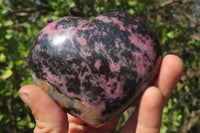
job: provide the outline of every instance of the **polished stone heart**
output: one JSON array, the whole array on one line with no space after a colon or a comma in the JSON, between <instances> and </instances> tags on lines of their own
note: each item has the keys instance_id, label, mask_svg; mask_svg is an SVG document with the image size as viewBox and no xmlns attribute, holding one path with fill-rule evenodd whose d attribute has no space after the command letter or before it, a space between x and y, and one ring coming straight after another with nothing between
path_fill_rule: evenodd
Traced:
<instances>
[{"instance_id":1,"label":"polished stone heart","mask_svg":"<svg viewBox=\"0 0 200 133\"><path fill-rule=\"evenodd\" d=\"M37 85L41 87L45 91L67 112L81 119L91 125L97 127L101 126L114 117L118 115L134 102L149 85L152 85L158 73L161 61L161 49L159 43L149 27L142 21L128 14L120 12L115 12L102 15L92 19L87 19L75 17L63 17L47 25L39 34L33 43L30 55L30 67L32 76Z\"/></svg>"}]
</instances>

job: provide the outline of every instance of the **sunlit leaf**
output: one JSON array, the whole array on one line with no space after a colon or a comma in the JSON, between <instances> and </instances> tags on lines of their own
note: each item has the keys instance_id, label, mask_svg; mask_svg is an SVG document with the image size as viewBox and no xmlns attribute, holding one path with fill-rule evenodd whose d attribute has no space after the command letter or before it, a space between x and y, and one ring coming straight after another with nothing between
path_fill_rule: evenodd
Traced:
<instances>
[{"instance_id":1,"label":"sunlit leaf","mask_svg":"<svg viewBox=\"0 0 200 133\"><path fill-rule=\"evenodd\" d=\"M25 22L24 25L25 28L30 28L31 26L29 23Z\"/></svg>"},{"instance_id":2,"label":"sunlit leaf","mask_svg":"<svg viewBox=\"0 0 200 133\"><path fill-rule=\"evenodd\" d=\"M130 6L134 6L137 5L137 1L135 0L129 0L128 3Z\"/></svg>"},{"instance_id":3,"label":"sunlit leaf","mask_svg":"<svg viewBox=\"0 0 200 133\"><path fill-rule=\"evenodd\" d=\"M35 85L35 84L32 78L30 77L27 78L27 79L23 81L20 85L21 87L25 85L31 85L29 84Z\"/></svg>"},{"instance_id":4,"label":"sunlit leaf","mask_svg":"<svg viewBox=\"0 0 200 133\"><path fill-rule=\"evenodd\" d=\"M4 53L1 53L0 56L0 63L2 63L6 61L6 57Z\"/></svg>"},{"instance_id":5,"label":"sunlit leaf","mask_svg":"<svg viewBox=\"0 0 200 133\"><path fill-rule=\"evenodd\" d=\"M8 14L8 10L6 9L4 9L1 13L1 15L5 16L6 15Z\"/></svg>"},{"instance_id":6,"label":"sunlit leaf","mask_svg":"<svg viewBox=\"0 0 200 133\"><path fill-rule=\"evenodd\" d=\"M171 40L172 39L176 36L175 35L174 31L171 31L167 33L167 38L168 36Z\"/></svg>"},{"instance_id":7,"label":"sunlit leaf","mask_svg":"<svg viewBox=\"0 0 200 133\"><path fill-rule=\"evenodd\" d=\"M134 14L135 12L131 7L128 11L129 14Z\"/></svg>"},{"instance_id":8,"label":"sunlit leaf","mask_svg":"<svg viewBox=\"0 0 200 133\"><path fill-rule=\"evenodd\" d=\"M28 125L29 128L34 128L35 127L35 123L33 122L29 122Z\"/></svg>"},{"instance_id":9,"label":"sunlit leaf","mask_svg":"<svg viewBox=\"0 0 200 133\"><path fill-rule=\"evenodd\" d=\"M10 75L11 77L13 73L12 70L8 69L10 70L6 70L3 72L2 79L6 79L10 77Z\"/></svg>"},{"instance_id":10,"label":"sunlit leaf","mask_svg":"<svg viewBox=\"0 0 200 133\"><path fill-rule=\"evenodd\" d=\"M5 28L7 26L12 26L14 24L13 21L9 20L7 21L5 21L4 24Z\"/></svg>"},{"instance_id":11,"label":"sunlit leaf","mask_svg":"<svg viewBox=\"0 0 200 133\"><path fill-rule=\"evenodd\" d=\"M4 116L3 114L0 114L0 122L1 122Z\"/></svg>"},{"instance_id":12,"label":"sunlit leaf","mask_svg":"<svg viewBox=\"0 0 200 133\"><path fill-rule=\"evenodd\" d=\"M11 39L13 35L11 34L6 34L5 37L7 40Z\"/></svg>"},{"instance_id":13,"label":"sunlit leaf","mask_svg":"<svg viewBox=\"0 0 200 133\"><path fill-rule=\"evenodd\" d=\"M120 2L120 0L115 0L115 3L118 7L121 3Z\"/></svg>"}]
</instances>

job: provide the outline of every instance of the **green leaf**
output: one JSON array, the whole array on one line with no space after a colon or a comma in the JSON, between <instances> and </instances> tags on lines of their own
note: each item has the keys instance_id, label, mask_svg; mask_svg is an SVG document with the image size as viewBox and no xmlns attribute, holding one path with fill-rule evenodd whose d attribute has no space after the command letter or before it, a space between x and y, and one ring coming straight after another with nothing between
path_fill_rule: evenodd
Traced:
<instances>
[{"instance_id":1,"label":"green leaf","mask_svg":"<svg viewBox=\"0 0 200 133\"><path fill-rule=\"evenodd\" d=\"M24 25L25 28L30 28L31 26L29 23L25 22Z\"/></svg>"},{"instance_id":2,"label":"green leaf","mask_svg":"<svg viewBox=\"0 0 200 133\"><path fill-rule=\"evenodd\" d=\"M1 53L0 56L0 62L2 63L6 61L6 57L4 53Z\"/></svg>"},{"instance_id":3,"label":"green leaf","mask_svg":"<svg viewBox=\"0 0 200 133\"><path fill-rule=\"evenodd\" d=\"M161 133L167 133L168 127L164 126L162 126L160 132Z\"/></svg>"},{"instance_id":4,"label":"green leaf","mask_svg":"<svg viewBox=\"0 0 200 133\"><path fill-rule=\"evenodd\" d=\"M167 38L168 36L171 40L172 39L176 36L175 35L174 31L171 31L167 33Z\"/></svg>"},{"instance_id":5,"label":"green leaf","mask_svg":"<svg viewBox=\"0 0 200 133\"><path fill-rule=\"evenodd\" d=\"M9 40L11 39L13 35L11 34L6 34L5 37L8 41Z\"/></svg>"},{"instance_id":6,"label":"green leaf","mask_svg":"<svg viewBox=\"0 0 200 133\"><path fill-rule=\"evenodd\" d=\"M35 83L32 78L33 77L29 77L21 83L20 86L21 87L25 85L31 85L29 84L35 85Z\"/></svg>"},{"instance_id":7,"label":"green leaf","mask_svg":"<svg viewBox=\"0 0 200 133\"><path fill-rule=\"evenodd\" d=\"M9 34L12 34L14 30L10 29L9 29L5 31Z\"/></svg>"},{"instance_id":8,"label":"green leaf","mask_svg":"<svg viewBox=\"0 0 200 133\"><path fill-rule=\"evenodd\" d=\"M173 121L172 124L177 127L181 124L177 121Z\"/></svg>"},{"instance_id":9,"label":"green leaf","mask_svg":"<svg viewBox=\"0 0 200 133\"><path fill-rule=\"evenodd\" d=\"M171 39L173 39L177 37L178 37L179 33L179 31L180 30L176 29L174 30L173 30L167 33L167 37Z\"/></svg>"},{"instance_id":10,"label":"green leaf","mask_svg":"<svg viewBox=\"0 0 200 133\"><path fill-rule=\"evenodd\" d=\"M135 12L131 7L128 11L129 14L134 14Z\"/></svg>"},{"instance_id":11,"label":"green leaf","mask_svg":"<svg viewBox=\"0 0 200 133\"><path fill-rule=\"evenodd\" d=\"M146 9L146 8L145 4L141 3L138 5L138 11L141 12L145 11Z\"/></svg>"},{"instance_id":12,"label":"green leaf","mask_svg":"<svg viewBox=\"0 0 200 133\"><path fill-rule=\"evenodd\" d=\"M4 116L3 114L0 114L0 121L2 121Z\"/></svg>"},{"instance_id":13,"label":"green leaf","mask_svg":"<svg viewBox=\"0 0 200 133\"><path fill-rule=\"evenodd\" d=\"M7 21L5 21L4 24L5 27L10 26L11 26L15 23L13 21L9 20Z\"/></svg>"},{"instance_id":14,"label":"green leaf","mask_svg":"<svg viewBox=\"0 0 200 133\"><path fill-rule=\"evenodd\" d=\"M4 16L8 14L8 10L6 9L4 9L1 13L2 16Z\"/></svg>"},{"instance_id":15,"label":"green leaf","mask_svg":"<svg viewBox=\"0 0 200 133\"><path fill-rule=\"evenodd\" d=\"M69 5L70 8L74 8L76 6L75 2L70 2Z\"/></svg>"},{"instance_id":16,"label":"green leaf","mask_svg":"<svg viewBox=\"0 0 200 133\"><path fill-rule=\"evenodd\" d=\"M12 70L8 69L9 70L4 71L2 77L2 79L6 79L12 76L13 73Z\"/></svg>"},{"instance_id":17,"label":"green leaf","mask_svg":"<svg viewBox=\"0 0 200 133\"><path fill-rule=\"evenodd\" d=\"M178 115L178 118L176 119L181 120L182 119L182 115Z\"/></svg>"},{"instance_id":18,"label":"green leaf","mask_svg":"<svg viewBox=\"0 0 200 133\"><path fill-rule=\"evenodd\" d=\"M34 128L35 127L35 123L33 122L29 122L28 125L29 128Z\"/></svg>"},{"instance_id":19,"label":"green leaf","mask_svg":"<svg viewBox=\"0 0 200 133\"><path fill-rule=\"evenodd\" d=\"M9 61L8 64L7 69L12 69L14 65L14 62L13 61Z\"/></svg>"},{"instance_id":20,"label":"green leaf","mask_svg":"<svg viewBox=\"0 0 200 133\"><path fill-rule=\"evenodd\" d=\"M120 6L121 2L120 4L120 0L115 0L115 4L118 6Z\"/></svg>"},{"instance_id":21,"label":"green leaf","mask_svg":"<svg viewBox=\"0 0 200 133\"><path fill-rule=\"evenodd\" d=\"M137 1L135 0L129 0L128 3L130 6L134 6L137 5Z\"/></svg>"},{"instance_id":22,"label":"green leaf","mask_svg":"<svg viewBox=\"0 0 200 133\"><path fill-rule=\"evenodd\" d=\"M189 27L188 26L188 23L182 22L181 21L181 26L185 28Z\"/></svg>"}]
</instances>

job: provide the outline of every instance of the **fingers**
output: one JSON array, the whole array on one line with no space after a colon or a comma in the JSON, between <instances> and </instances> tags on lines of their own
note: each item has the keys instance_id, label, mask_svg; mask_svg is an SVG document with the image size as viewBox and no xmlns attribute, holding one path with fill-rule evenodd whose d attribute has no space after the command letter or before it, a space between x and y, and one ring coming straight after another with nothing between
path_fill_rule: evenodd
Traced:
<instances>
[{"instance_id":1,"label":"fingers","mask_svg":"<svg viewBox=\"0 0 200 133\"><path fill-rule=\"evenodd\" d=\"M139 106L138 115L138 121L136 129L136 133L159 133L160 129L162 116L162 112L164 104L164 98L162 94L158 88L154 87L151 87L147 89L144 94L141 98L141 101Z\"/></svg>"},{"instance_id":2,"label":"fingers","mask_svg":"<svg viewBox=\"0 0 200 133\"><path fill-rule=\"evenodd\" d=\"M133 114L128 120L126 124L122 130L121 133L159 133L162 115L162 113L164 98L162 94L158 88L154 87L149 87L144 93L140 100L140 102L138 110L135 112Z\"/></svg>"},{"instance_id":3,"label":"fingers","mask_svg":"<svg viewBox=\"0 0 200 133\"><path fill-rule=\"evenodd\" d=\"M168 100L172 92L176 85L182 74L184 69L183 64L180 58L174 55L167 55L163 60L161 65L160 72L158 76L157 80L155 84L160 90L165 98L165 103Z\"/></svg>"},{"instance_id":4,"label":"fingers","mask_svg":"<svg viewBox=\"0 0 200 133\"><path fill-rule=\"evenodd\" d=\"M160 126L162 117L162 113L164 105L168 100L181 75L182 75L183 69L183 64L181 60L181 59L176 56L172 55L168 55L163 59L158 77L155 83L156 87L150 87L144 92L142 97L141 98L139 107L137 112L134 112L132 116L129 119L124 127L121 132L124 133L153 133L158 133L160 129Z\"/></svg>"},{"instance_id":5,"label":"fingers","mask_svg":"<svg viewBox=\"0 0 200 133\"><path fill-rule=\"evenodd\" d=\"M35 86L29 85L21 88L19 92L19 95L24 102L29 106L32 111L32 113L34 116L36 122L36 126L34 130L35 133L51 132L62 133L67 133L68 129L68 123L67 116L66 115L58 105L41 89Z\"/></svg>"}]
</instances>

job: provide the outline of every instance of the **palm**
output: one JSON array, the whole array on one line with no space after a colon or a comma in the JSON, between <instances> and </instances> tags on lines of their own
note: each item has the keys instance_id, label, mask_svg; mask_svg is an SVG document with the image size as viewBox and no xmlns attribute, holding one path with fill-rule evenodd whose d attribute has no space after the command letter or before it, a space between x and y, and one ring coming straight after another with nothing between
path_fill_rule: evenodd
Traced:
<instances>
[{"instance_id":1,"label":"palm","mask_svg":"<svg viewBox=\"0 0 200 133\"><path fill-rule=\"evenodd\" d=\"M139 106L126 123L120 133L139 133L143 132L154 133L158 133L160 129L161 122L162 116L162 112L164 105L168 100L171 94L183 71L183 64L181 60L177 57L173 55L167 55L163 60L159 74L154 87L149 87L144 93L141 98ZM36 120L36 126L34 132L40 133L41 132L54 132L61 133L65 132L72 133L113 133L120 117L115 118L102 127L98 128L91 127L85 124L81 121L74 117L70 115L66 115L66 113L44 92L40 88L33 86L26 86L21 88L19 93L22 98L28 105L32 110L32 112ZM30 101L34 104L30 107L30 102L28 103L23 97L24 94L29 97Z\"/></svg>"}]
</instances>

